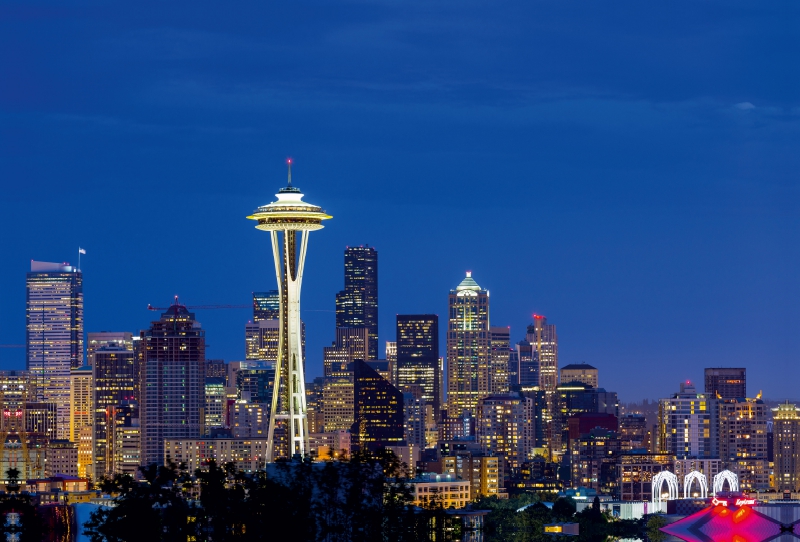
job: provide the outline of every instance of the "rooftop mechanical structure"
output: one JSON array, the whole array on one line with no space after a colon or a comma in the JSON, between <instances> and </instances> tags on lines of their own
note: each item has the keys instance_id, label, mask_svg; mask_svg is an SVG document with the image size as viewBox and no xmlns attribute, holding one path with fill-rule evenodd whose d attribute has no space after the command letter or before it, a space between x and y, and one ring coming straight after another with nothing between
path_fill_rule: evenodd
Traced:
<instances>
[{"instance_id":1,"label":"rooftop mechanical structure","mask_svg":"<svg viewBox=\"0 0 800 542\"><path fill-rule=\"evenodd\" d=\"M324 228L321 221L332 218L321 207L302 201L304 194L297 188L292 186L291 169L291 160L288 160L288 185L276 194L277 201L260 207L246 218L257 221L256 228L270 234L280 301L279 324L280 328L276 374L271 404L266 461L271 463L276 458L274 441L276 425L279 419L285 423L288 455L304 457L309 449L304 370L302 360L302 334L300 316L300 297L309 232Z\"/></svg>"}]
</instances>

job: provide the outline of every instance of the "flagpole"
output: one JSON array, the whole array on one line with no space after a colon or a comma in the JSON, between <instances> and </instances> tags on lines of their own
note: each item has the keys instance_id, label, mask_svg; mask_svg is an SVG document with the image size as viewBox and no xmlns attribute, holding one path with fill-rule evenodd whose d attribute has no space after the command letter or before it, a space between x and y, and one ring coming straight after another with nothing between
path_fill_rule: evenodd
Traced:
<instances>
[{"instance_id":1,"label":"flagpole","mask_svg":"<svg viewBox=\"0 0 800 542\"><path fill-rule=\"evenodd\" d=\"M81 247L79 247L78 256L78 262L77 271L80 271L81 269L80 263L81 257Z\"/></svg>"}]
</instances>

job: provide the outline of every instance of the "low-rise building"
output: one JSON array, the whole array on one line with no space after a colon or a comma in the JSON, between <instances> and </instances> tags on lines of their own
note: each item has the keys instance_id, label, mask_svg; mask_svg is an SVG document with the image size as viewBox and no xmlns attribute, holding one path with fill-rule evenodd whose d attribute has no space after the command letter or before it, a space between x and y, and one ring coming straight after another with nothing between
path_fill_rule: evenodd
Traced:
<instances>
[{"instance_id":1,"label":"low-rise building","mask_svg":"<svg viewBox=\"0 0 800 542\"><path fill-rule=\"evenodd\" d=\"M164 459L165 465L171 461L180 464L185 462L188 472L193 472L207 464L210 460L214 460L219 466L229 463L233 463L236 469L246 472L253 472L264 468L266 455L267 443L267 438L233 438L229 437L207 438L199 437L195 438L168 438L164 440Z\"/></svg>"},{"instance_id":2,"label":"low-rise building","mask_svg":"<svg viewBox=\"0 0 800 542\"><path fill-rule=\"evenodd\" d=\"M413 505L423 507L431 507L440 505L444 508L464 508L470 501L470 482L466 480L457 480L454 476L450 475L427 474L408 482L412 495Z\"/></svg>"}]
</instances>

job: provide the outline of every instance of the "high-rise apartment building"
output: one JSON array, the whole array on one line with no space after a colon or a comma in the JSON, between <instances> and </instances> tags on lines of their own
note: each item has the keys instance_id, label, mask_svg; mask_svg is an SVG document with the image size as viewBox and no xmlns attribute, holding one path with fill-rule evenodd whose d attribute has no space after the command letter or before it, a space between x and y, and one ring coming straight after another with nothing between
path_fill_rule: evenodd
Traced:
<instances>
[{"instance_id":1,"label":"high-rise apartment building","mask_svg":"<svg viewBox=\"0 0 800 542\"><path fill-rule=\"evenodd\" d=\"M737 474L740 488L744 492L766 489L769 485L769 475L767 451L767 407L761 398L739 398L719 401L719 456L724 467Z\"/></svg>"},{"instance_id":2,"label":"high-rise apartment building","mask_svg":"<svg viewBox=\"0 0 800 542\"><path fill-rule=\"evenodd\" d=\"M31 261L31 269L27 276L26 342L27 368L34 380L37 392L37 400L55 404L57 413L57 438L69 439L70 370L83 365L83 294L82 273L76 267L65 264Z\"/></svg>"},{"instance_id":3,"label":"high-rise apartment building","mask_svg":"<svg viewBox=\"0 0 800 542\"><path fill-rule=\"evenodd\" d=\"M659 427L661 451L675 455L678 459L693 458L709 458L718 457L719 451L717 447L718 416L716 400L698 392L689 381L680 383L680 391L669 398L659 400Z\"/></svg>"},{"instance_id":4,"label":"high-rise apartment building","mask_svg":"<svg viewBox=\"0 0 800 542\"><path fill-rule=\"evenodd\" d=\"M500 327L494 326L490 328L490 393L495 394L499 394L508 393L510 389L509 370L510 346L510 327Z\"/></svg>"},{"instance_id":5,"label":"high-rise apartment building","mask_svg":"<svg viewBox=\"0 0 800 542\"><path fill-rule=\"evenodd\" d=\"M534 400L518 394L498 394L484 397L479 400L476 434L478 443L484 453L501 456L512 471L517 470L532 456L532 452L535 445Z\"/></svg>"},{"instance_id":6,"label":"high-rise apartment building","mask_svg":"<svg viewBox=\"0 0 800 542\"><path fill-rule=\"evenodd\" d=\"M795 492L800 491L800 409L787 402L772 409L773 417L774 483L776 491L784 491Z\"/></svg>"},{"instance_id":7,"label":"high-rise apartment building","mask_svg":"<svg viewBox=\"0 0 800 542\"><path fill-rule=\"evenodd\" d=\"M448 399L448 418L461 418L466 411L474 415L477 411L479 400L490 394L489 307L489 291L481 288L472 277L472 273L467 271L466 276L456 288L450 291L447 336Z\"/></svg>"},{"instance_id":8,"label":"high-rise apartment building","mask_svg":"<svg viewBox=\"0 0 800 542\"><path fill-rule=\"evenodd\" d=\"M746 397L746 368L706 368L704 372L705 380L705 394L710 397L718 397L726 400Z\"/></svg>"},{"instance_id":9,"label":"high-rise apartment building","mask_svg":"<svg viewBox=\"0 0 800 542\"><path fill-rule=\"evenodd\" d=\"M402 393L363 360L355 360L353 364L354 394L354 422L351 429L351 434L357 449L374 451L381 448L404 443L404 399Z\"/></svg>"},{"instance_id":10,"label":"high-rise apartment building","mask_svg":"<svg viewBox=\"0 0 800 542\"><path fill-rule=\"evenodd\" d=\"M263 292L253 292L253 321L258 322L265 320L279 320L280 316L280 298L278 290L271 290Z\"/></svg>"},{"instance_id":11,"label":"high-rise apartment building","mask_svg":"<svg viewBox=\"0 0 800 542\"><path fill-rule=\"evenodd\" d=\"M132 351L134 339L132 332L110 332L105 331L101 332L91 332L87 333L87 363L90 367L94 365L95 352L100 348L111 344L125 348Z\"/></svg>"},{"instance_id":12,"label":"high-rise apartment building","mask_svg":"<svg viewBox=\"0 0 800 542\"><path fill-rule=\"evenodd\" d=\"M164 438L196 437L202 433L201 413L204 406L205 360L205 333L193 314L176 302L162 314L160 320L152 322L150 329L141 333L141 338L144 343L144 356L142 370L141 426L143 431L142 446L142 457L144 464L161 463L164 456Z\"/></svg>"},{"instance_id":13,"label":"high-rise apartment building","mask_svg":"<svg viewBox=\"0 0 800 542\"><path fill-rule=\"evenodd\" d=\"M580 382L591 386L595 388L599 387L598 384L598 370L594 367L585 363L581 363L577 364L570 364L562 368L560 372L560 383Z\"/></svg>"},{"instance_id":14,"label":"high-rise apartment building","mask_svg":"<svg viewBox=\"0 0 800 542\"><path fill-rule=\"evenodd\" d=\"M424 314L422 315L397 315L396 326L396 363L397 387L402 392L408 392L420 397L426 404L431 405L435 416L440 413L440 400L439 344L438 315Z\"/></svg>"},{"instance_id":15,"label":"high-rise apartment building","mask_svg":"<svg viewBox=\"0 0 800 542\"><path fill-rule=\"evenodd\" d=\"M336 328L357 327L365 327L368 331L368 360L378 359L378 253L374 247L364 246L357 247L347 247L344 254L345 263L344 276L344 289L336 295Z\"/></svg>"},{"instance_id":16,"label":"high-rise apartment building","mask_svg":"<svg viewBox=\"0 0 800 542\"><path fill-rule=\"evenodd\" d=\"M140 393L140 377L138 360L134 352L125 345L111 342L99 347L94 354L93 376L94 384L93 410L94 444L94 454L93 467L95 480L113 474L112 465L111 441L113 437L114 420L112 414L113 410L124 401L138 401Z\"/></svg>"}]
</instances>

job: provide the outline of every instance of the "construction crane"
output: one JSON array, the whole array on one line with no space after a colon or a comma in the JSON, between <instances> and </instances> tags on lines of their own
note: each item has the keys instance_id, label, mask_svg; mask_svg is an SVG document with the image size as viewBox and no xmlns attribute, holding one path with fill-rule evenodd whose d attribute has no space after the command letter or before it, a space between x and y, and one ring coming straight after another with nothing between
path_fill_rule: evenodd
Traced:
<instances>
[{"instance_id":1,"label":"construction crane","mask_svg":"<svg viewBox=\"0 0 800 542\"><path fill-rule=\"evenodd\" d=\"M234 309L253 308L252 304L243 305L221 304L214 305L193 305L195 306L184 305L185 309L195 310L218 309ZM155 307L149 304L148 303L147 309L151 311L166 311L171 307ZM178 301L178 296L175 296L175 300L174 305L181 305Z\"/></svg>"}]
</instances>

